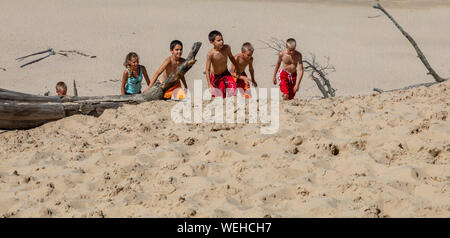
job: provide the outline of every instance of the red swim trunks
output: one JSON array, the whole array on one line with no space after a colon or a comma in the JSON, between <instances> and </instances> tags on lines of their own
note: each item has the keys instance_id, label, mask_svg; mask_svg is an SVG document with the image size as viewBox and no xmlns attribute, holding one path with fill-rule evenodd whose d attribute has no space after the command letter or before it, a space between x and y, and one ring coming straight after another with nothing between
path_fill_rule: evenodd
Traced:
<instances>
[{"instance_id":1,"label":"red swim trunks","mask_svg":"<svg viewBox=\"0 0 450 238\"><path fill-rule=\"evenodd\" d=\"M213 90L212 95L213 97L220 96L220 95L224 98L226 97L235 96L236 92L236 83L234 79L228 70L227 70L219 75L211 74L210 78L211 82L211 85L217 90Z\"/></svg>"},{"instance_id":2,"label":"red swim trunks","mask_svg":"<svg viewBox=\"0 0 450 238\"><path fill-rule=\"evenodd\" d=\"M244 80L240 79L237 79L233 77L236 83L237 89L239 92L240 90L241 95L247 98L250 98L251 96L251 94L249 88L250 88L248 84L246 84ZM246 73L244 72L242 72L241 75L247 77Z\"/></svg>"},{"instance_id":3,"label":"red swim trunks","mask_svg":"<svg viewBox=\"0 0 450 238\"><path fill-rule=\"evenodd\" d=\"M294 98L296 92L294 92L295 83L296 83L297 74L296 72L292 74L291 74L281 69L280 69L278 73L278 77L280 89L283 95L287 94L289 100Z\"/></svg>"}]
</instances>

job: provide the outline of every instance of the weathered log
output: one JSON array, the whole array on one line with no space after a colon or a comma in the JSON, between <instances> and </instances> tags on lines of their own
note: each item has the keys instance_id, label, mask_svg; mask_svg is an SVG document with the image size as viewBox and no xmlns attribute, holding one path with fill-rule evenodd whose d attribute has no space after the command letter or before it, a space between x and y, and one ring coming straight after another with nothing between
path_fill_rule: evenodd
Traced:
<instances>
[{"instance_id":1,"label":"weathered log","mask_svg":"<svg viewBox=\"0 0 450 238\"><path fill-rule=\"evenodd\" d=\"M63 107L61 103L29 103L9 101L0 101L0 120L49 120L60 119L65 117L65 112Z\"/></svg>"},{"instance_id":2,"label":"weathered log","mask_svg":"<svg viewBox=\"0 0 450 238\"><path fill-rule=\"evenodd\" d=\"M102 114L105 109L113 108L117 108L125 104L136 104L148 101L163 99L164 92L181 79L184 75L196 62L195 57L201 46L201 42L196 42L184 63L177 67L176 72L172 74L161 84L158 80L151 89L144 94L128 95L117 95L84 97L73 96L55 97L46 97L16 92L3 89L0 89L0 125L0 129L25 129L35 127L43 124L47 122L57 120L71 115L80 114L98 116Z\"/></svg>"},{"instance_id":3,"label":"weathered log","mask_svg":"<svg viewBox=\"0 0 450 238\"><path fill-rule=\"evenodd\" d=\"M431 66L413 38L405 31L403 29L387 11L378 3L377 5L373 6L373 8L378 9L384 13L394 24L400 31L408 40L412 45L417 53L419 58L422 62L428 71L427 75L428 74L432 75L436 82L442 82L446 80L448 80L439 76Z\"/></svg>"},{"instance_id":4,"label":"weathered log","mask_svg":"<svg viewBox=\"0 0 450 238\"><path fill-rule=\"evenodd\" d=\"M34 102L38 103L45 102L52 102L57 103L61 102L61 100L59 96L44 96L28 94L12 91L0 88L0 100L5 100L21 102Z\"/></svg>"}]
</instances>

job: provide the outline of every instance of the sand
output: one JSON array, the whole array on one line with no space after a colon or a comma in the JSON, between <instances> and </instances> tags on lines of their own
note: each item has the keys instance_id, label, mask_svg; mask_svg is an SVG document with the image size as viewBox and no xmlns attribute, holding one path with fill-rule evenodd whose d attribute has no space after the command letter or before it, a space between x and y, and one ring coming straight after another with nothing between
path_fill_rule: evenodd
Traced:
<instances>
[{"instance_id":1,"label":"sand","mask_svg":"<svg viewBox=\"0 0 450 238\"><path fill-rule=\"evenodd\" d=\"M210 1L196 0L167 3L163 1L55 1L40 1L9 1L0 8L0 21L8 23L0 29L1 43L0 68L0 88L37 94L49 91L54 95L54 86L60 79L69 84L70 94L72 80L77 80L79 95L98 95L119 94L123 59L129 51L137 51L151 76L168 54L169 42L176 38L185 42L185 55L194 41L203 42L196 64L186 76L190 89L194 79L203 79L206 52L210 47L206 36L211 29L220 29L235 53L245 40L255 44L255 71L260 87L270 87L276 56L261 43L272 38L296 38L303 53L313 52L321 60L328 55L336 70L328 76L337 91L337 98L318 100L320 93L312 81L305 78L295 100L280 103L280 128L278 134L260 135L260 124L176 124L171 120L170 110L177 102L163 101L125 106L116 110L107 110L99 118L77 115L30 130L0 132L0 216L7 217L450 217L450 126L448 119L450 108L450 82L409 90L382 94L372 93L372 88L393 89L417 83L432 82L411 46L386 17L367 18L381 13L371 7L372 1L300 2ZM391 1L384 5L400 23L417 41L436 71L444 77L450 75L449 1L438 1L428 4L423 1ZM24 68L14 58L49 48L60 50L76 50L97 57L93 58L73 54L53 56ZM218 18L215 12L219 9L231 9ZM173 12L177 12L177 17L166 17Z\"/></svg>"}]
</instances>

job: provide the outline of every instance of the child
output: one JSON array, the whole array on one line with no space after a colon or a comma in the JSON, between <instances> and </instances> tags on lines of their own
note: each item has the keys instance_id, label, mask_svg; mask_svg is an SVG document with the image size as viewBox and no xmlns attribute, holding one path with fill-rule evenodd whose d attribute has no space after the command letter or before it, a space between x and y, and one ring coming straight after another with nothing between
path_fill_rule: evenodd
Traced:
<instances>
[{"instance_id":1,"label":"child","mask_svg":"<svg viewBox=\"0 0 450 238\"><path fill-rule=\"evenodd\" d=\"M124 95L141 94L141 84L143 76L149 86L150 82L145 66L139 64L139 57L135 52L131 52L127 54L124 64L126 69L123 73L121 89L121 94Z\"/></svg>"},{"instance_id":2,"label":"child","mask_svg":"<svg viewBox=\"0 0 450 238\"><path fill-rule=\"evenodd\" d=\"M241 53L235 55L234 57L242 72L237 72L233 64L230 70L231 74L238 75L235 73L239 73L240 75L239 77L235 77L236 85L238 90L242 90L241 94L247 98L251 97L250 96L249 85L250 80L254 86L257 87L257 84L254 78L253 59L252 54L253 56L254 49L251 43L247 42L242 45L241 49ZM249 66L249 71L251 76L251 80L247 76L245 72L247 65Z\"/></svg>"},{"instance_id":3,"label":"child","mask_svg":"<svg viewBox=\"0 0 450 238\"><path fill-rule=\"evenodd\" d=\"M280 91L283 93L282 98L285 100L289 100L293 99L295 95L299 88L299 85L302 79L303 75L303 71L302 54L295 50L296 46L296 41L292 37L286 41L286 50L280 52L274 74L273 78L273 82L276 86L277 81L277 77L280 82ZM299 74L300 74L298 82L296 82L297 74L296 67L298 63L299 67ZM280 70L279 70L281 62L284 62Z\"/></svg>"},{"instance_id":4,"label":"child","mask_svg":"<svg viewBox=\"0 0 450 238\"><path fill-rule=\"evenodd\" d=\"M164 61L158 70L153 77L148 87L143 91L145 92L149 90L153 86L160 75L164 72L163 76L160 81L162 82L171 74L175 72L177 67L185 61L185 59L181 57L183 50L183 46L181 41L177 40L173 40L170 44L170 51L172 55L164 60ZM164 97L166 99L181 99L185 98L184 92L181 88L180 82L175 83L170 89L165 92ZM185 89L188 89L184 76L180 79Z\"/></svg>"},{"instance_id":5,"label":"child","mask_svg":"<svg viewBox=\"0 0 450 238\"><path fill-rule=\"evenodd\" d=\"M209 33L208 37L210 42L214 47L208 52L206 62L206 77L209 88L213 91L211 96L215 97L221 95L225 98L227 96L234 96L236 89L236 83L227 68L227 58L229 58L232 63L235 67L235 72L241 72L239 66L236 61L231 52L231 47L227 45L224 45L222 34L218 31L213 30ZM239 78L239 74L235 74L234 77ZM212 72L210 70L212 64Z\"/></svg>"},{"instance_id":6,"label":"child","mask_svg":"<svg viewBox=\"0 0 450 238\"><path fill-rule=\"evenodd\" d=\"M67 87L65 83L61 81L56 84L56 94L59 96L65 96L67 93Z\"/></svg>"}]
</instances>

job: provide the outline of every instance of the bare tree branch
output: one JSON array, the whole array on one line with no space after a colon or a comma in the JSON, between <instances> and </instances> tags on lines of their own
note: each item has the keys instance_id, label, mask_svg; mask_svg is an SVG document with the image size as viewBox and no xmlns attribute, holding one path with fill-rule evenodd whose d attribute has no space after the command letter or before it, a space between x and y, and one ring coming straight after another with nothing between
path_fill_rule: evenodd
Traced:
<instances>
[{"instance_id":1,"label":"bare tree branch","mask_svg":"<svg viewBox=\"0 0 450 238\"><path fill-rule=\"evenodd\" d=\"M438 75L435 71L430 65L425 56L422 52L413 38L405 31L403 29L387 11L378 3L377 5L373 6L373 8L377 9L383 12L394 24L400 31L408 40L412 45L417 53L419 58L422 62L428 71L429 72L427 73L432 75L436 82L442 82L446 80Z\"/></svg>"},{"instance_id":2,"label":"bare tree branch","mask_svg":"<svg viewBox=\"0 0 450 238\"><path fill-rule=\"evenodd\" d=\"M400 90L404 90L408 89L415 88L423 86L428 87L442 82L431 82L429 83L425 83L413 85L402 88L396 89L387 90L383 90L378 88L374 88L373 90L380 93L391 92L397 91Z\"/></svg>"}]
</instances>

